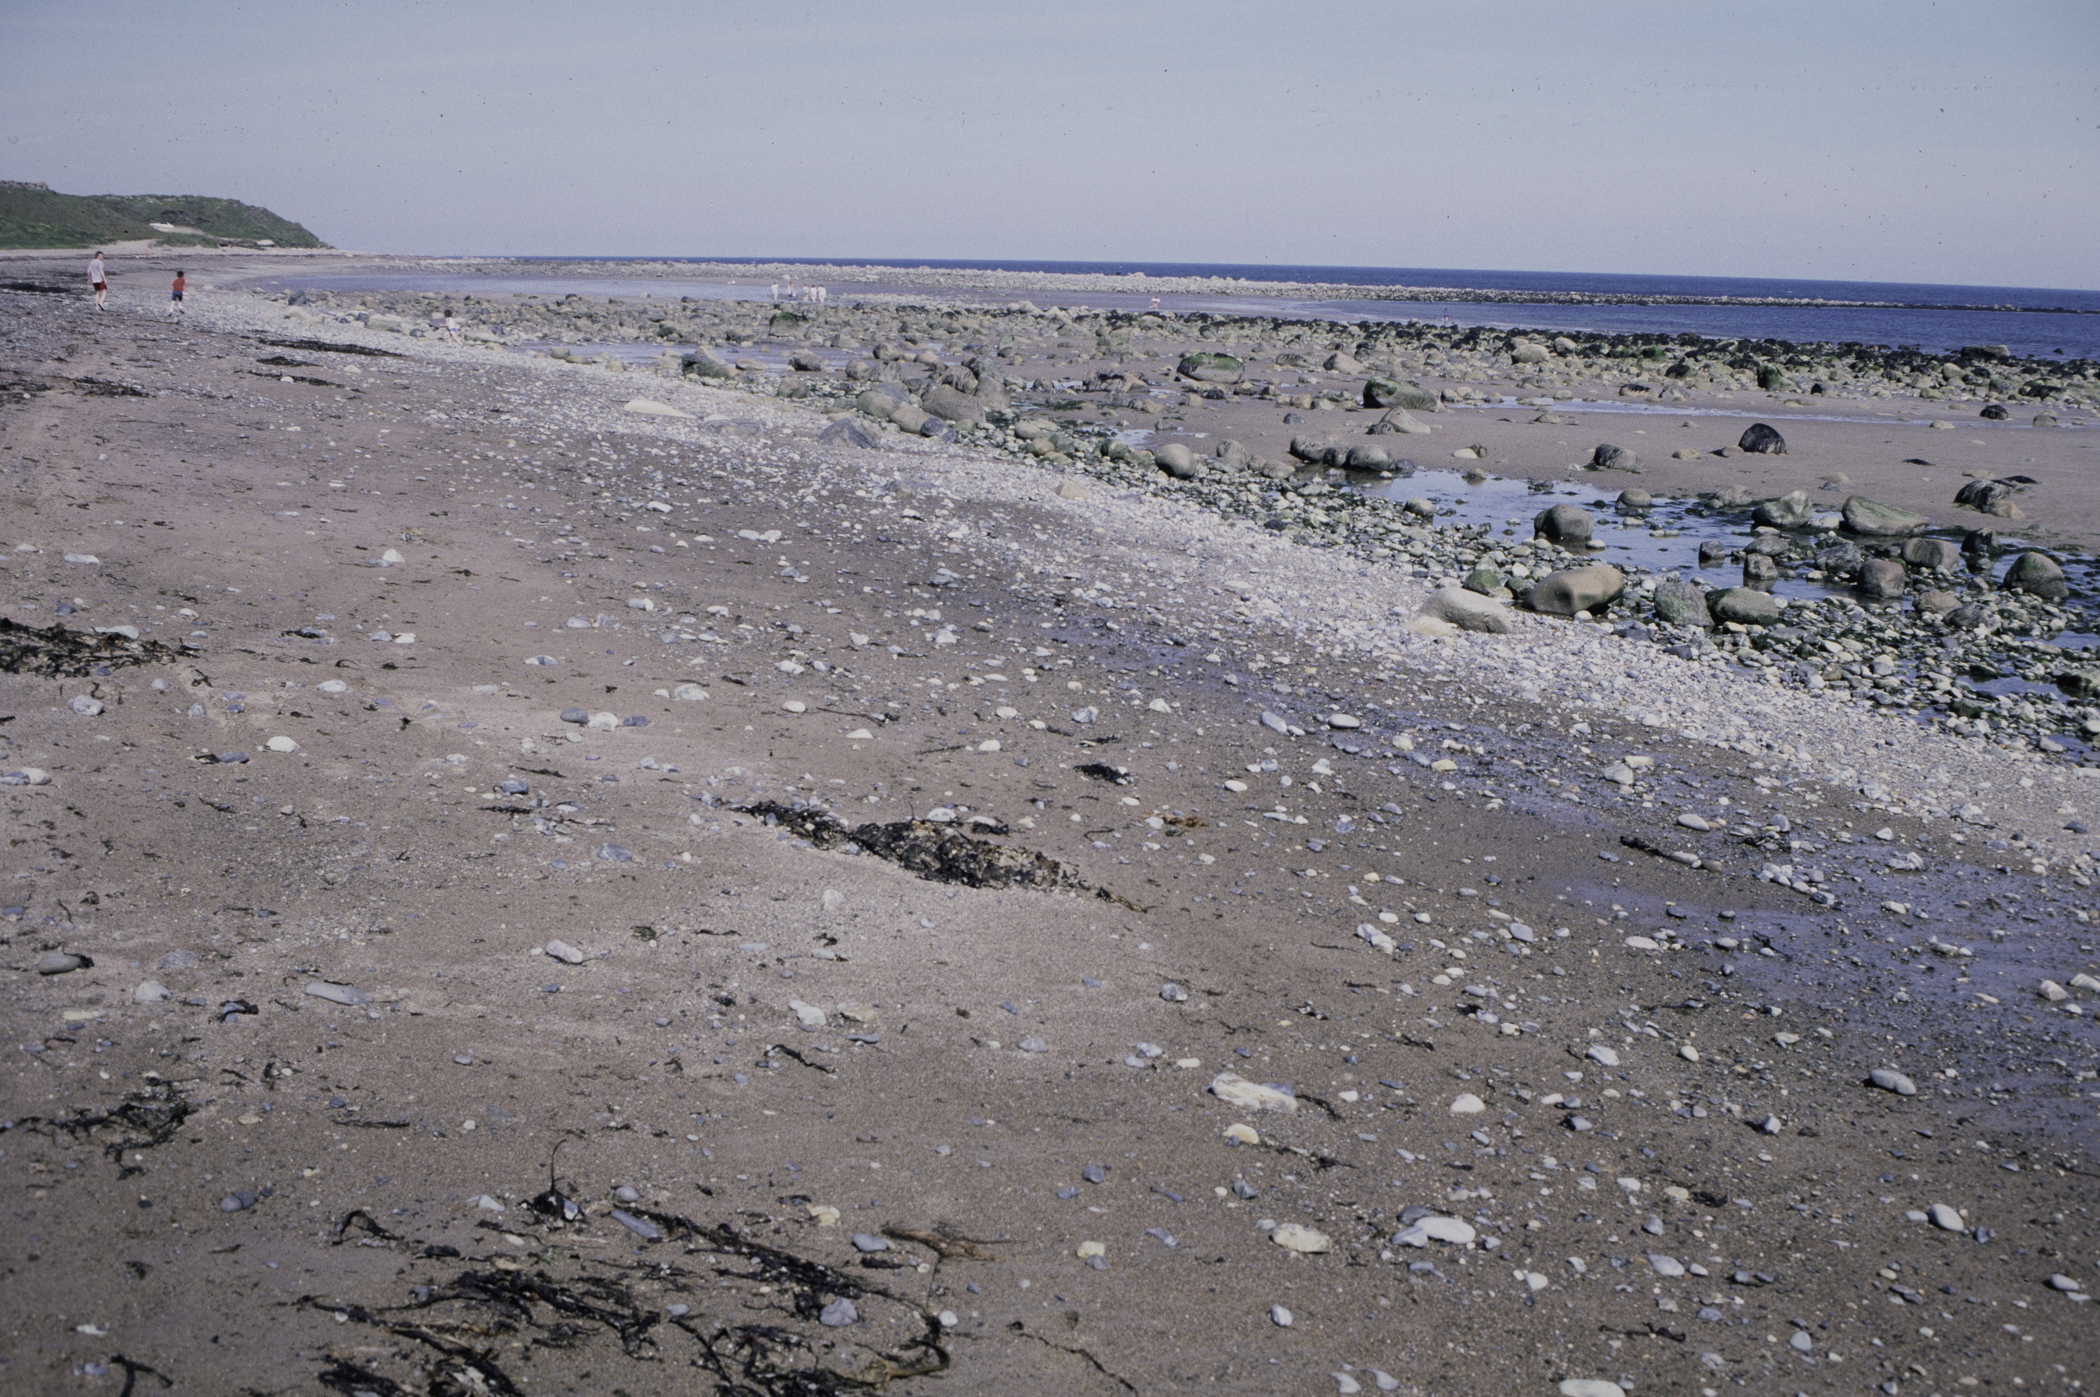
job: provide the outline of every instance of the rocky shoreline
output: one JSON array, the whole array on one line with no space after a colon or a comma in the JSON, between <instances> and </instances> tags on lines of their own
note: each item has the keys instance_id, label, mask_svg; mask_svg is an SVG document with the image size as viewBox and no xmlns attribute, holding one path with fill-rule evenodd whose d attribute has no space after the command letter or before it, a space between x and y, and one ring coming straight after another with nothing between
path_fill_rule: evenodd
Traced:
<instances>
[{"instance_id":1,"label":"rocky shoreline","mask_svg":"<svg viewBox=\"0 0 2100 1397\"><path fill-rule=\"evenodd\" d=\"M1632 478L1476 381L1391 368L1420 407L1362 405L1371 378L1307 339L1269 396L1199 377L1252 358L1183 321L1110 351L1043 311L987 317L965 337L938 304L756 334L662 337L636 368L408 336L422 304L299 305L214 293L173 326L120 292L107 320L37 292L7 292L0 462L13 504L4 579L10 888L0 1012L21 1044L0 1139L27 1239L7 1263L35 1289L4 1352L10 1381L45 1387L145 1366L171 1380L429 1393L554 1387L791 1392L986 1390L1605 1394L1673 1390L2075 1390L2094 1280L2095 960L2085 772L2066 754L1915 721L1873 663L1914 626L1923 659L2039 653L2060 603L1921 557L1901 566L1996 619L1983 637L1869 600L1785 606L1801 626L1663 632L1685 580L1637 573L1602 622L1523 609L1492 593L1574 603L1602 538L1644 518L1557 495L1487 533L1408 508L1398 454L1621 492ZM1610 433L1665 502L1728 489L1786 502L1795 468L1858 479L1795 525L1738 523L1728 565L1839 572L1820 515L2013 527L1947 502L1963 467L1874 474L1912 440L1878 419L1854 439L1769 397L1753 405L1791 453L1738 452L1747 426L1700 417L1699 461L1678 461L1620 416ZM2066 456L2028 467L2057 544L2082 529ZM533 326L597 347L630 308L592 304ZM1305 461L1333 438L1389 451L1385 472ZM1857 534L1861 570L1931 541ZM2067 453L2084 432L2020 432Z\"/></svg>"}]
</instances>

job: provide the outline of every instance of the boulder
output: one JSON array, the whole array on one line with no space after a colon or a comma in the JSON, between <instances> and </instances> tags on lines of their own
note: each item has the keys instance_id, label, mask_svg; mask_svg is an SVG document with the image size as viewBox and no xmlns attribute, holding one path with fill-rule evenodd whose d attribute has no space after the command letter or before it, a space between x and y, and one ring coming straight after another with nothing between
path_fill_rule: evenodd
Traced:
<instances>
[{"instance_id":1,"label":"boulder","mask_svg":"<svg viewBox=\"0 0 2100 1397\"><path fill-rule=\"evenodd\" d=\"M1526 595L1525 604L1534 611L1545 615L1572 616L1579 612L1597 613L1621 596L1625 589L1625 577L1616 567L1598 564L1555 572L1535 584Z\"/></svg>"},{"instance_id":2,"label":"boulder","mask_svg":"<svg viewBox=\"0 0 2100 1397\"><path fill-rule=\"evenodd\" d=\"M1324 466L1340 464L1346 457L1347 449L1328 436L1298 436L1291 439L1289 446L1290 455L1309 464Z\"/></svg>"},{"instance_id":3,"label":"boulder","mask_svg":"<svg viewBox=\"0 0 2100 1397\"><path fill-rule=\"evenodd\" d=\"M1931 525L1925 517L1899 507L1879 503L1855 494L1845 500L1841 510L1843 525L1851 533L1869 537L1902 537L1922 533Z\"/></svg>"},{"instance_id":4,"label":"boulder","mask_svg":"<svg viewBox=\"0 0 2100 1397\"><path fill-rule=\"evenodd\" d=\"M1228 354L1210 351L1195 351L1183 355L1177 365L1177 372L1183 376L1200 382L1230 384L1241 382L1244 376L1244 363L1238 358Z\"/></svg>"},{"instance_id":5,"label":"boulder","mask_svg":"<svg viewBox=\"0 0 2100 1397\"><path fill-rule=\"evenodd\" d=\"M703 346L686 352L681 356L680 365L683 376L716 379L725 379L733 376L735 372L731 364L712 350Z\"/></svg>"},{"instance_id":6,"label":"boulder","mask_svg":"<svg viewBox=\"0 0 2100 1397\"><path fill-rule=\"evenodd\" d=\"M1206 463L1195 457L1187 444L1177 441L1156 445L1152 448L1155 464L1166 473L1177 479L1196 479L1205 473Z\"/></svg>"},{"instance_id":7,"label":"boulder","mask_svg":"<svg viewBox=\"0 0 2100 1397\"><path fill-rule=\"evenodd\" d=\"M827 366L823 358L811 350L799 350L790 355L788 362L790 369L799 372L824 372Z\"/></svg>"},{"instance_id":8,"label":"boulder","mask_svg":"<svg viewBox=\"0 0 2100 1397\"><path fill-rule=\"evenodd\" d=\"M1505 581L1500 571L1491 565L1483 563L1475 567L1463 581L1462 586L1464 590L1486 596L1493 596L1504 590Z\"/></svg>"},{"instance_id":9,"label":"boulder","mask_svg":"<svg viewBox=\"0 0 2100 1397\"><path fill-rule=\"evenodd\" d=\"M973 395L986 412L1010 410L1012 405L1008 387L1003 377L995 372L987 372L979 376Z\"/></svg>"},{"instance_id":10,"label":"boulder","mask_svg":"<svg viewBox=\"0 0 2100 1397\"><path fill-rule=\"evenodd\" d=\"M1903 595L1906 584L1906 568L1900 560L1882 558L1871 558L1862 562L1856 586L1861 596L1870 601L1891 601Z\"/></svg>"},{"instance_id":11,"label":"boulder","mask_svg":"<svg viewBox=\"0 0 2100 1397\"><path fill-rule=\"evenodd\" d=\"M1738 442L1738 449L1746 453L1765 454L1787 454L1787 447L1784 438L1775 428L1763 423L1755 423L1745 430Z\"/></svg>"},{"instance_id":12,"label":"boulder","mask_svg":"<svg viewBox=\"0 0 2100 1397\"><path fill-rule=\"evenodd\" d=\"M888 420L902 400L901 388L895 395L878 389L868 389L856 396L855 405L861 412L878 420Z\"/></svg>"},{"instance_id":13,"label":"boulder","mask_svg":"<svg viewBox=\"0 0 2100 1397\"><path fill-rule=\"evenodd\" d=\"M2008 570L2001 585L2005 591L2020 591L2048 601L2060 601L2069 594L2069 583L2061 566L2052 558L2041 552L2031 550L2021 554Z\"/></svg>"},{"instance_id":14,"label":"boulder","mask_svg":"<svg viewBox=\"0 0 2100 1397\"><path fill-rule=\"evenodd\" d=\"M1562 503L1544 510L1533 519L1534 535L1564 546L1580 546L1590 539L1594 530L1594 520L1588 512L1575 505Z\"/></svg>"},{"instance_id":15,"label":"boulder","mask_svg":"<svg viewBox=\"0 0 2100 1397\"><path fill-rule=\"evenodd\" d=\"M921 405L931 415L950 422L983 422L987 409L982 402L952 386L944 383L929 389L922 398Z\"/></svg>"},{"instance_id":16,"label":"boulder","mask_svg":"<svg viewBox=\"0 0 2100 1397\"><path fill-rule=\"evenodd\" d=\"M1844 578L1852 576L1860 566L1864 556L1859 548L1852 543L1840 540L1818 551L1814 557L1814 566L1829 575Z\"/></svg>"},{"instance_id":17,"label":"boulder","mask_svg":"<svg viewBox=\"0 0 2100 1397\"><path fill-rule=\"evenodd\" d=\"M1965 532L1960 547L1964 556L1973 559L1989 559L1995 555L1997 543L1995 531L1987 529L1974 529Z\"/></svg>"},{"instance_id":18,"label":"boulder","mask_svg":"<svg viewBox=\"0 0 2100 1397\"><path fill-rule=\"evenodd\" d=\"M1806 527L1815 513L1808 494L1805 490L1795 490L1787 494L1760 502L1753 511L1753 519L1756 524L1782 529L1798 529Z\"/></svg>"},{"instance_id":19,"label":"boulder","mask_svg":"<svg viewBox=\"0 0 2100 1397\"><path fill-rule=\"evenodd\" d=\"M2060 425L2058 419L2054 414L2045 412L2036 414L2032 420L2032 425L2037 428L2054 428Z\"/></svg>"},{"instance_id":20,"label":"boulder","mask_svg":"<svg viewBox=\"0 0 2100 1397\"><path fill-rule=\"evenodd\" d=\"M1744 551L1742 565L1743 586L1769 590L1776 583L1778 576L1777 562L1770 554L1752 549Z\"/></svg>"},{"instance_id":21,"label":"boulder","mask_svg":"<svg viewBox=\"0 0 2100 1397\"><path fill-rule=\"evenodd\" d=\"M1710 594L1706 598L1709 611L1715 621L1745 624L1769 624L1778 620L1783 610L1780 603L1767 593L1748 587L1736 587Z\"/></svg>"},{"instance_id":22,"label":"boulder","mask_svg":"<svg viewBox=\"0 0 2100 1397\"><path fill-rule=\"evenodd\" d=\"M1900 556L1906 564L1935 571L1952 571L1960 565L1962 556L1960 547L1950 540L1931 538L1917 538L1905 541Z\"/></svg>"},{"instance_id":23,"label":"boulder","mask_svg":"<svg viewBox=\"0 0 2100 1397\"><path fill-rule=\"evenodd\" d=\"M1918 614L1931 617L1943 617L1958 609L1961 603L1957 595L1949 591L1927 588L1914 594L1913 607Z\"/></svg>"},{"instance_id":24,"label":"boulder","mask_svg":"<svg viewBox=\"0 0 2100 1397\"><path fill-rule=\"evenodd\" d=\"M1247 468L1252 460L1251 454L1243 444L1235 440L1220 441L1214 448L1213 455L1217 462L1222 468L1235 471Z\"/></svg>"},{"instance_id":25,"label":"boulder","mask_svg":"<svg viewBox=\"0 0 2100 1397\"><path fill-rule=\"evenodd\" d=\"M1699 565L1703 567L1725 562L1734 550L1729 543L1719 540L1703 540L1698 546L1697 556Z\"/></svg>"},{"instance_id":26,"label":"boulder","mask_svg":"<svg viewBox=\"0 0 2100 1397\"><path fill-rule=\"evenodd\" d=\"M1989 478L1968 480L1957 492L1953 502L1958 506L1970 508L1998 517L2020 517L2020 513L2010 498L2022 488L2017 482Z\"/></svg>"},{"instance_id":27,"label":"boulder","mask_svg":"<svg viewBox=\"0 0 2100 1397\"><path fill-rule=\"evenodd\" d=\"M1636 487L1629 487L1621 492L1616 501L1618 508L1623 512L1640 512L1652 508L1654 501L1650 492Z\"/></svg>"},{"instance_id":28,"label":"boulder","mask_svg":"<svg viewBox=\"0 0 2100 1397\"><path fill-rule=\"evenodd\" d=\"M1416 419L1403 407L1393 407L1367 432L1374 435L1399 434L1429 434L1430 428Z\"/></svg>"},{"instance_id":29,"label":"boulder","mask_svg":"<svg viewBox=\"0 0 2100 1397\"><path fill-rule=\"evenodd\" d=\"M1393 379L1378 377L1368 379L1362 391L1362 406L1377 409L1399 408L1411 411L1439 411L1440 403L1436 395Z\"/></svg>"},{"instance_id":30,"label":"boulder","mask_svg":"<svg viewBox=\"0 0 2100 1397\"><path fill-rule=\"evenodd\" d=\"M1510 352L1513 363L1527 365L1545 363L1550 359L1551 353L1545 346L1526 341L1518 341L1512 347Z\"/></svg>"},{"instance_id":31,"label":"boulder","mask_svg":"<svg viewBox=\"0 0 2100 1397\"><path fill-rule=\"evenodd\" d=\"M1587 468L1594 470L1610 469L1639 472L1638 456L1632 450L1609 444L1600 444L1594 451Z\"/></svg>"},{"instance_id":32,"label":"boulder","mask_svg":"<svg viewBox=\"0 0 2100 1397\"><path fill-rule=\"evenodd\" d=\"M902 403L893 409L888 420L902 431L909 433L918 433L931 416L923 408L909 403Z\"/></svg>"},{"instance_id":33,"label":"boulder","mask_svg":"<svg viewBox=\"0 0 2100 1397\"><path fill-rule=\"evenodd\" d=\"M1371 471L1386 471L1392 466L1392 456L1381 447L1373 445L1358 445L1348 448L1343 465L1350 470Z\"/></svg>"},{"instance_id":34,"label":"boulder","mask_svg":"<svg viewBox=\"0 0 2100 1397\"><path fill-rule=\"evenodd\" d=\"M1322 367L1326 370L1348 374L1364 373L1365 366L1353 356L1344 352L1336 351L1328 356L1323 362Z\"/></svg>"},{"instance_id":35,"label":"boulder","mask_svg":"<svg viewBox=\"0 0 2100 1397\"><path fill-rule=\"evenodd\" d=\"M2009 411L2000 403L1988 403L1980 410L1979 417L1985 420L2000 421L2006 420L2009 416Z\"/></svg>"},{"instance_id":36,"label":"boulder","mask_svg":"<svg viewBox=\"0 0 2100 1397\"><path fill-rule=\"evenodd\" d=\"M1505 634L1510 630L1507 609L1501 602L1462 588L1446 588L1434 594L1423 607L1421 614L1453 625L1462 630L1479 633Z\"/></svg>"},{"instance_id":37,"label":"boulder","mask_svg":"<svg viewBox=\"0 0 2100 1397\"><path fill-rule=\"evenodd\" d=\"M1659 583L1653 595L1658 620L1667 624L1708 629L1714 624L1703 590L1693 584L1678 579Z\"/></svg>"},{"instance_id":38,"label":"boulder","mask_svg":"<svg viewBox=\"0 0 2100 1397\"><path fill-rule=\"evenodd\" d=\"M874 433L858 420L852 417L842 417L835 420L820 433L817 439L821 444L866 449L873 449L878 443Z\"/></svg>"}]
</instances>

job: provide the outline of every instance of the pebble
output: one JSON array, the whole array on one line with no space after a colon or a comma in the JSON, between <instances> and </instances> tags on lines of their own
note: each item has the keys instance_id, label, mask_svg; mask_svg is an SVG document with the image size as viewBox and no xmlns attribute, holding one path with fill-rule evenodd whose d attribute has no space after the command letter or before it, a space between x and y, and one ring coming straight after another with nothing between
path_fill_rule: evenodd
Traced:
<instances>
[{"instance_id":1,"label":"pebble","mask_svg":"<svg viewBox=\"0 0 2100 1397\"><path fill-rule=\"evenodd\" d=\"M171 997L171 991L157 981L147 980L138 985L132 994L135 1003L152 1003L164 1001Z\"/></svg>"},{"instance_id":2,"label":"pebble","mask_svg":"<svg viewBox=\"0 0 2100 1397\"><path fill-rule=\"evenodd\" d=\"M1393 1244L1422 1247L1432 1240L1458 1245L1465 1245L1475 1241L1478 1233L1473 1226L1460 1219L1436 1215L1417 1217L1394 1234L1391 1240Z\"/></svg>"},{"instance_id":3,"label":"pebble","mask_svg":"<svg viewBox=\"0 0 2100 1397\"><path fill-rule=\"evenodd\" d=\"M1106 1173L1103 1167L1097 1164L1088 1164L1082 1169L1081 1176L1084 1181L1090 1184L1099 1185L1106 1183Z\"/></svg>"},{"instance_id":4,"label":"pebble","mask_svg":"<svg viewBox=\"0 0 2100 1397\"><path fill-rule=\"evenodd\" d=\"M1684 1276L1686 1272L1683 1263L1673 1257L1650 1251L1646 1255L1650 1266L1657 1274L1667 1278L1675 1278Z\"/></svg>"},{"instance_id":5,"label":"pebble","mask_svg":"<svg viewBox=\"0 0 2100 1397\"><path fill-rule=\"evenodd\" d=\"M890 1247L888 1240L878 1235L861 1232L852 1234L851 1241L856 1250L863 1253L875 1253L888 1251Z\"/></svg>"},{"instance_id":6,"label":"pebble","mask_svg":"<svg viewBox=\"0 0 2100 1397\"><path fill-rule=\"evenodd\" d=\"M1461 1093L1455 1097L1450 1104L1449 1110L1452 1115L1468 1115L1481 1114L1486 1110L1482 1099L1472 1093Z\"/></svg>"},{"instance_id":7,"label":"pebble","mask_svg":"<svg viewBox=\"0 0 2100 1397\"><path fill-rule=\"evenodd\" d=\"M278 735L269 738L264 745L268 751L283 754L288 754L300 750L299 745L294 739L283 735Z\"/></svg>"},{"instance_id":8,"label":"pebble","mask_svg":"<svg viewBox=\"0 0 2100 1397\"><path fill-rule=\"evenodd\" d=\"M308 982L305 988L305 994L335 1003L352 1007L367 1005L373 1002L373 996L353 985L321 981Z\"/></svg>"},{"instance_id":9,"label":"pebble","mask_svg":"<svg viewBox=\"0 0 2100 1397\"><path fill-rule=\"evenodd\" d=\"M610 1215L613 1219L645 1241L662 1241L662 1234L658 1228L646 1220L620 1209L613 1209Z\"/></svg>"},{"instance_id":10,"label":"pebble","mask_svg":"<svg viewBox=\"0 0 2100 1397\"><path fill-rule=\"evenodd\" d=\"M1618 1383L1601 1379L1567 1379L1560 1382L1558 1390L1562 1397L1626 1397L1625 1391Z\"/></svg>"},{"instance_id":11,"label":"pebble","mask_svg":"<svg viewBox=\"0 0 2100 1397\"><path fill-rule=\"evenodd\" d=\"M1700 1055L1698 1049L1690 1044L1684 1044L1679 1047L1679 1054L1684 1060L1695 1063L1700 1062Z\"/></svg>"},{"instance_id":12,"label":"pebble","mask_svg":"<svg viewBox=\"0 0 2100 1397\"><path fill-rule=\"evenodd\" d=\"M545 955L572 965L581 964L585 958L583 953L563 941L556 939L546 943L543 949Z\"/></svg>"},{"instance_id":13,"label":"pebble","mask_svg":"<svg viewBox=\"0 0 2100 1397\"><path fill-rule=\"evenodd\" d=\"M1294 1316L1288 1308L1280 1304L1273 1304L1269 1311L1269 1318L1277 1327L1290 1328L1294 1322Z\"/></svg>"},{"instance_id":14,"label":"pebble","mask_svg":"<svg viewBox=\"0 0 2100 1397\"><path fill-rule=\"evenodd\" d=\"M1337 1371L1329 1375L1336 1380L1338 1387L1338 1393L1345 1397L1351 1394L1361 1393L1362 1387L1349 1373Z\"/></svg>"},{"instance_id":15,"label":"pebble","mask_svg":"<svg viewBox=\"0 0 2100 1397\"><path fill-rule=\"evenodd\" d=\"M823 1306L819 1315L820 1324L826 1327L848 1327L858 1322L859 1315L851 1299L839 1298Z\"/></svg>"},{"instance_id":16,"label":"pebble","mask_svg":"<svg viewBox=\"0 0 2100 1397\"><path fill-rule=\"evenodd\" d=\"M100 701L85 695L78 695L68 701L68 707L74 714L84 717L99 716L104 710L104 706Z\"/></svg>"},{"instance_id":17,"label":"pebble","mask_svg":"<svg viewBox=\"0 0 2100 1397\"><path fill-rule=\"evenodd\" d=\"M1278 1226L1270 1234L1271 1241L1287 1250L1307 1254L1328 1252L1332 1246L1332 1239L1329 1235L1308 1226L1296 1223L1286 1223Z\"/></svg>"},{"instance_id":18,"label":"pebble","mask_svg":"<svg viewBox=\"0 0 2100 1397\"><path fill-rule=\"evenodd\" d=\"M40 956L34 963L34 972L41 976L56 976L92 966L92 959L82 955L60 952L51 952Z\"/></svg>"},{"instance_id":19,"label":"pebble","mask_svg":"<svg viewBox=\"0 0 2100 1397\"><path fill-rule=\"evenodd\" d=\"M1584 1055L1587 1059L1607 1068L1614 1068L1620 1066L1620 1060L1616 1051L1609 1046L1598 1044L1589 1047Z\"/></svg>"},{"instance_id":20,"label":"pebble","mask_svg":"<svg viewBox=\"0 0 2100 1397\"><path fill-rule=\"evenodd\" d=\"M1178 984L1170 982L1163 985L1158 995L1163 1001L1175 1003L1185 1002L1189 996L1185 988Z\"/></svg>"},{"instance_id":21,"label":"pebble","mask_svg":"<svg viewBox=\"0 0 2100 1397\"><path fill-rule=\"evenodd\" d=\"M1713 826L1704 818L1696 814L1688 812L1678 816L1676 822L1679 826L1699 832L1709 832Z\"/></svg>"},{"instance_id":22,"label":"pebble","mask_svg":"<svg viewBox=\"0 0 2100 1397\"><path fill-rule=\"evenodd\" d=\"M1892 1069L1873 1069L1869 1077L1870 1085L1903 1096L1913 1096L1917 1094L1916 1084L1906 1075Z\"/></svg>"},{"instance_id":23,"label":"pebble","mask_svg":"<svg viewBox=\"0 0 2100 1397\"><path fill-rule=\"evenodd\" d=\"M1936 1203L1929 1206L1926 1213L1933 1225L1943 1230L1951 1232L1962 1232L1966 1230L1966 1224L1958 1211L1948 1205Z\"/></svg>"},{"instance_id":24,"label":"pebble","mask_svg":"<svg viewBox=\"0 0 2100 1397\"><path fill-rule=\"evenodd\" d=\"M0 784L15 786L41 786L50 784L52 778L48 772L39 768L27 767L8 771L0 776Z\"/></svg>"},{"instance_id":25,"label":"pebble","mask_svg":"<svg viewBox=\"0 0 2100 1397\"><path fill-rule=\"evenodd\" d=\"M219 1202L220 1210L225 1213L233 1213L245 1211L254 1207L258 1201L257 1194L242 1190L227 1194Z\"/></svg>"},{"instance_id":26,"label":"pebble","mask_svg":"<svg viewBox=\"0 0 2100 1397\"><path fill-rule=\"evenodd\" d=\"M804 1030L814 1030L823 1028L828 1021L826 1011L800 1000L790 1000L789 1005Z\"/></svg>"},{"instance_id":27,"label":"pebble","mask_svg":"<svg viewBox=\"0 0 2100 1397\"><path fill-rule=\"evenodd\" d=\"M1796 1351L1804 1354L1812 1351L1814 1346L1814 1339L1806 1331L1796 1331L1788 1340L1789 1346Z\"/></svg>"},{"instance_id":28,"label":"pebble","mask_svg":"<svg viewBox=\"0 0 2100 1397\"><path fill-rule=\"evenodd\" d=\"M2048 1279L2047 1283L2051 1288L2060 1292L2073 1293L2081 1291L2082 1287L2078 1281L2062 1273L2053 1273Z\"/></svg>"}]
</instances>

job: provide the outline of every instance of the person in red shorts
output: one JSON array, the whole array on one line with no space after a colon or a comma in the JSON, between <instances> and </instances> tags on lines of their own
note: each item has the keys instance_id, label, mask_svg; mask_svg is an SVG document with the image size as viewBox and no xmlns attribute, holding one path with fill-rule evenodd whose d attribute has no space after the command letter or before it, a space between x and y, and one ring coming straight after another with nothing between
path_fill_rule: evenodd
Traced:
<instances>
[{"instance_id":1,"label":"person in red shorts","mask_svg":"<svg viewBox=\"0 0 2100 1397\"><path fill-rule=\"evenodd\" d=\"M185 294L186 290L186 274L184 270L178 269L171 285L171 314L186 314Z\"/></svg>"}]
</instances>

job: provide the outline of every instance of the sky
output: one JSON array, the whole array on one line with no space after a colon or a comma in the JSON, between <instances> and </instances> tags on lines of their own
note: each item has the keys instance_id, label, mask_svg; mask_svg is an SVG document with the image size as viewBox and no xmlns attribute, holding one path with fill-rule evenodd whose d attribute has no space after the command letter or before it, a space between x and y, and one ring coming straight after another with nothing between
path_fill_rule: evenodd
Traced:
<instances>
[{"instance_id":1,"label":"sky","mask_svg":"<svg viewBox=\"0 0 2100 1397\"><path fill-rule=\"evenodd\" d=\"M672 3L116 0L90 5L0 0L0 178L43 181L64 192L220 195L265 205L342 249L420 254L855 257L1479 268L2100 288L2100 3L1903 0L1617 0L1526 4L1133 0Z\"/></svg>"}]
</instances>

